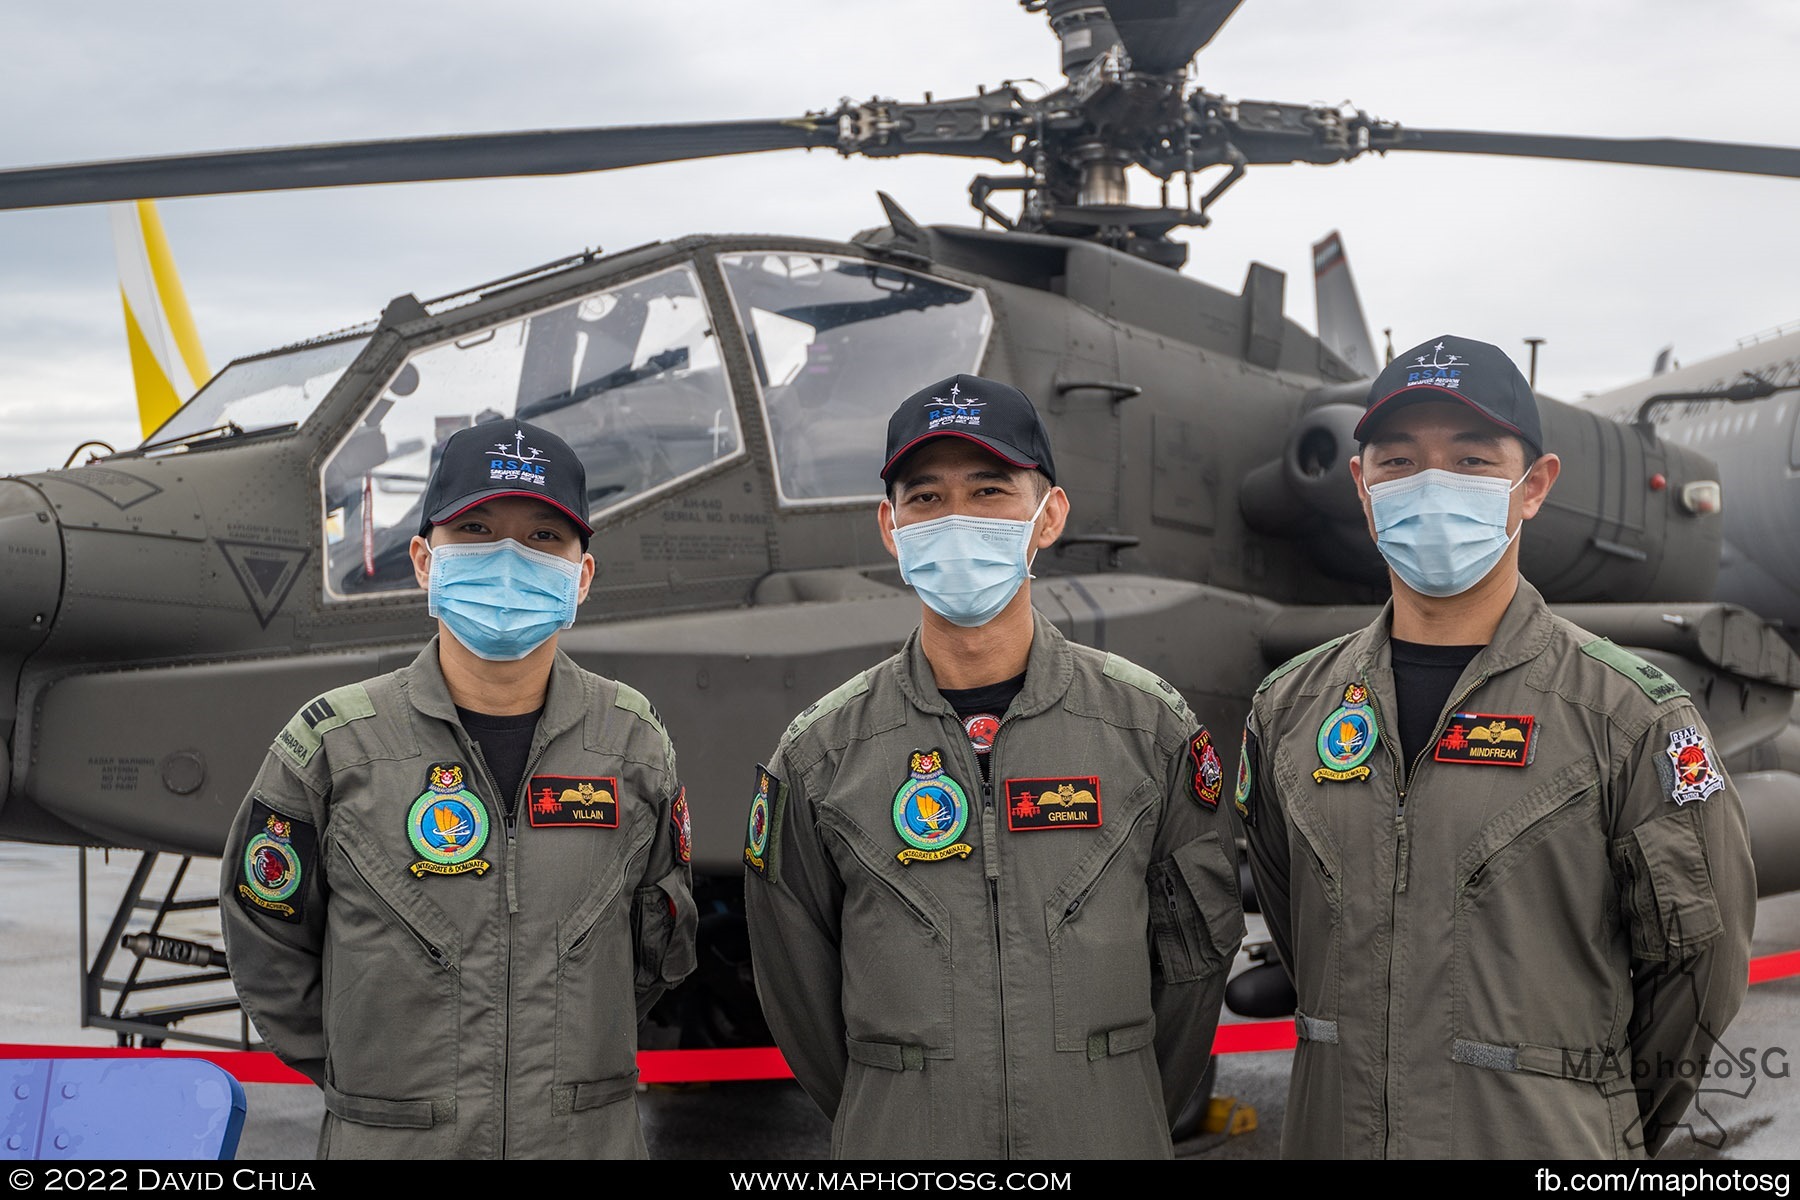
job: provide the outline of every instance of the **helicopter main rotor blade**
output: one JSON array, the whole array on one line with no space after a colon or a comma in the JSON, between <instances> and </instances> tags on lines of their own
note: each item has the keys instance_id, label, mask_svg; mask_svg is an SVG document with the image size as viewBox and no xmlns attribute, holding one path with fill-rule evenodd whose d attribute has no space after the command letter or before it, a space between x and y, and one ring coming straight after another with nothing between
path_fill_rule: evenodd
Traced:
<instances>
[{"instance_id":1,"label":"helicopter main rotor blade","mask_svg":"<svg viewBox=\"0 0 1800 1200\"><path fill-rule=\"evenodd\" d=\"M1401 127L1393 140L1379 139L1370 148L1378 150L1408 150L1553 158L1800 178L1800 148L1673 139L1622 139L1450 130L1421 130Z\"/></svg>"},{"instance_id":2,"label":"helicopter main rotor blade","mask_svg":"<svg viewBox=\"0 0 1800 1200\"><path fill-rule=\"evenodd\" d=\"M1180 70L1211 40L1243 0L1105 0L1104 6L1135 70L1153 74L1165 74Z\"/></svg>"},{"instance_id":3,"label":"helicopter main rotor blade","mask_svg":"<svg viewBox=\"0 0 1800 1200\"><path fill-rule=\"evenodd\" d=\"M597 128L383 140L80 163L0 170L0 210L206 195L374 184L579 173L701 158L836 144L837 129L835 117L810 116L787 119Z\"/></svg>"}]
</instances>

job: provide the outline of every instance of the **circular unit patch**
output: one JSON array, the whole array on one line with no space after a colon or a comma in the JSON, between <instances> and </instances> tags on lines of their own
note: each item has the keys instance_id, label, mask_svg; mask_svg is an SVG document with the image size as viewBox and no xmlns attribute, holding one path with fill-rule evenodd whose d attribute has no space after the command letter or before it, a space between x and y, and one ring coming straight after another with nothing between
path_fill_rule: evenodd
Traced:
<instances>
[{"instance_id":1,"label":"circular unit patch","mask_svg":"<svg viewBox=\"0 0 1800 1200\"><path fill-rule=\"evenodd\" d=\"M748 818L748 849L751 854L759 858L763 856L766 850L769 830L769 806L766 790L759 790L754 796Z\"/></svg>"},{"instance_id":2,"label":"circular unit patch","mask_svg":"<svg viewBox=\"0 0 1800 1200\"><path fill-rule=\"evenodd\" d=\"M1372 709L1365 705L1343 705L1336 709L1321 726L1317 741L1318 753L1322 764L1339 771L1346 771L1359 766L1370 756L1377 742L1378 732Z\"/></svg>"},{"instance_id":3,"label":"circular unit patch","mask_svg":"<svg viewBox=\"0 0 1800 1200\"><path fill-rule=\"evenodd\" d=\"M954 843L966 827L969 815L968 799L960 785L946 774L936 774L929 778L913 778L900 788L894 800L893 818L896 829L904 841L913 848L927 851L936 850Z\"/></svg>"},{"instance_id":4,"label":"circular unit patch","mask_svg":"<svg viewBox=\"0 0 1800 1200\"><path fill-rule=\"evenodd\" d=\"M272 903L286 901L298 891L301 880L301 864L298 856L288 841L276 838L265 831L251 839L244 852L244 881L256 897Z\"/></svg>"},{"instance_id":5,"label":"circular unit patch","mask_svg":"<svg viewBox=\"0 0 1800 1200\"><path fill-rule=\"evenodd\" d=\"M428 862L449 866L457 865L470 860L482 850L489 833L489 820L485 807L473 794L466 791L448 794L433 790L427 792L414 801L408 816L408 836L415 850Z\"/></svg>"}]
</instances>

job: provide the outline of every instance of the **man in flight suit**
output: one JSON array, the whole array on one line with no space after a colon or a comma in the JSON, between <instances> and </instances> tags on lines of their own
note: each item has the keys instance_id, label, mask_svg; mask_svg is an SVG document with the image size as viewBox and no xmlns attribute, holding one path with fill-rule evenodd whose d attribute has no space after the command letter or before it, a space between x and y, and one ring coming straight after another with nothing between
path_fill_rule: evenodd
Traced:
<instances>
[{"instance_id":1,"label":"man in flight suit","mask_svg":"<svg viewBox=\"0 0 1800 1200\"><path fill-rule=\"evenodd\" d=\"M1218 749L1177 691L1128 660L1072 643L1031 607L1029 560L1060 537L1069 511L1036 410L1020 391L995 381L962 374L925 388L902 403L889 421L880 535L923 603L921 623L900 651L803 710L758 773L747 829L747 912L758 993L775 1038L802 1085L833 1123L833 1156L902 1158L1171 1157L1170 1125L1202 1080L1242 922Z\"/></svg>"},{"instance_id":2,"label":"man in flight suit","mask_svg":"<svg viewBox=\"0 0 1800 1200\"><path fill-rule=\"evenodd\" d=\"M314 698L281 730L238 814L223 857L221 911L231 973L244 1008L271 1049L324 1089L320 1158L647 1157L636 1107L637 1024L662 992L693 970L696 916L689 869L690 826L672 745L652 705L628 685L587 672L556 647L592 580L584 464L558 436L527 423L502 420L459 430L449 438L427 488L412 560L439 630L409 667Z\"/></svg>"},{"instance_id":3,"label":"man in flight suit","mask_svg":"<svg viewBox=\"0 0 1800 1200\"><path fill-rule=\"evenodd\" d=\"M1544 448L1535 396L1508 356L1489 344L1444 335L1398 356L1372 383L1352 465L1371 533L1389 568L1393 598L1370 626L1299 655L1266 678L1252 699L1235 797L1247 836L1258 902L1298 996L1296 1050L1282 1138L1286 1157L1641 1157L1655 1154L1687 1109L1709 1050L1738 1010L1745 988L1756 889L1742 808L1703 720L1683 687L1649 662L1556 616L1518 569L1518 532L1542 507L1561 466Z\"/></svg>"}]
</instances>

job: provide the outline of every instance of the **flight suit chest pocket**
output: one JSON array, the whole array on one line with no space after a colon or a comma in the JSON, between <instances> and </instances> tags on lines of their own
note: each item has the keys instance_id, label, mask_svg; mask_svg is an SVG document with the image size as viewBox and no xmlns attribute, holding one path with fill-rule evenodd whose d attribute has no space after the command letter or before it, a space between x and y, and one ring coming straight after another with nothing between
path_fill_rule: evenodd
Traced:
<instances>
[{"instance_id":1,"label":"flight suit chest pocket","mask_svg":"<svg viewBox=\"0 0 1800 1200\"><path fill-rule=\"evenodd\" d=\"M930 887L925 867L902 867L891 848L880 843L851 818L833 808L819 810L820 827L837 843L835 857L844 888L841 916L842 1002L847 1035L854 1040L922 1046L929 1057L949 1056L954 1044L954 954L951 912ZM970 864L951 860L930 866L952 871Z\"/></svg>"},{"instance_id":2,"label":"flight suit chest pocket","mask_svg":"<svg viewBox=\"0 0 1800 1200\"><path fill-rule=\"evenodd\" d=\"M1234 863L1217 832L1208 832L1179 847L1170 857L1151 866L1148 878L1152 928L1164 978L1169 983L1189 982L1227 967L1234 957L1244 932L1243 912L1237 893Z\"/></svg>"},{"instance_id":3,"label":"flight suit chest pocket","mask_svg":"<svg viewBox=\"0 0 1800 1200\"><path fill-rule=\"evenodd\" d=\"M332 821L325 852L331 884L329 932L323 962L324 1018L330 1085L346 1096L382 1101L430 1101L454 1094L461 1039L451 1036L438 1053L422 1054L392 1031L438 1021L453 1029L460 1019L464 938L433 901L414 892L435 884L468 888L474 879L416 880L394 869L391 856L370 845L366 833L345 819Z\"/></svg>"},{"instance_id":4,"label":"flight suit chest pocket","mask_svg":"<svg viewBox=\"0 0 1800 1200\"><path fill-rule=\"evenodd\" d=\"M635 1076L636 1009L634 975L646 966L636 950L641 934L640 921L666 918L666 906L658 904L653 912L633 894L627 902L626 865L654 838L655 828L644 821L629 832L631 840L618 846L622 862L611 864L567 918L558 922L556 933L555 1000L555 1056L557 1085L585 1086L594 1082ZM591 831L579 831L571 836L587 837ZM655 944L659 966L661 944Z\"/></svg>"},{"instance_id":5,"label":"flight suit chest pocket","mask_svg":"<svg viewBox=\"0 0 1800 1200\"><path fill-rule=\"evenodd\" d=\"M1088 1051L1090 1035L1144 1025L1152 1018L1149 959L1151 927L1148 850L1152 835L1156 783L1145 779L1127 798L1117 819L1102 827L1102 834L1048 898L1044 906L1052 987L1055 1047L1060 1051Z\"/></svg>"}]
</instances>

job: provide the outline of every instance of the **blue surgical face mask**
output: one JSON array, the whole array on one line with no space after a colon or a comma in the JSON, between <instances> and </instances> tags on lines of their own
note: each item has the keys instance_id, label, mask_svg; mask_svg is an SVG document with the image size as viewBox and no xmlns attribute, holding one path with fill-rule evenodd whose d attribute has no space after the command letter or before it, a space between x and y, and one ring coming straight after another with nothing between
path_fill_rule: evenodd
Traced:
<instances>
[{"instance_id":1,"label":"blue surgical face mask","mask_svg":"<svg viewBox=\"0 0 1800 1200\"><path fill-rule=\"evenodd\" d=\"M1520 531L1506 532L1511 494L1525 479L1509 485L1506 479L1461 474L1439 469L1428 469L1404 478L1368 486L1378 549L1406 586L1424 595L1442 598L1462 593L1487 576Z\"/></svg>"},{"instance_id":2,"label":"blue surgical face mask","mask_svg":"<svg viewBox=\"0 0 1800 1200\"><path fill-rule=\"evenodd\" d=\"M892 529L901 576L933 611L959 627L972 628L987 624L1009 604L1029 574L1034 527L1048 500L1047 491L1030 520L1017 520L951 515Z\"/></svg>"},{"instance_id":3,"label":"blue surgical face mask","mask_svg":"<svg viewBox=\"0 0 1800 1200\"><path fill-rule=\"evenodd\" d=\"M573 625L580 587L581 563L526 547L511 538L492 542L447 544L430 548L431 560L428 589L428 612L442 619L456 640L476 656L489 661L513 661L525 657L558 631Z\"/></svg>"}]
</instances>

